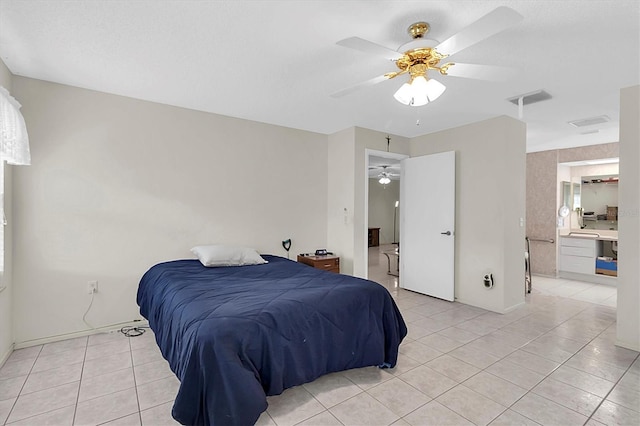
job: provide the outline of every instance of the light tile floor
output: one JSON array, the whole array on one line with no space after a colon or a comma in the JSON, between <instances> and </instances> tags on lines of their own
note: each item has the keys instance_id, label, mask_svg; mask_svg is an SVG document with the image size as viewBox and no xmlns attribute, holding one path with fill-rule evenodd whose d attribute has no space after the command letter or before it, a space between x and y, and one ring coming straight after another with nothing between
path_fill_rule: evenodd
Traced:
<instances>
[{"instance_id":1,"label":"light tile floor","mask_svg":"<svg viewBox=\"0 0 640 426\"><path fill-rule=\"evenodd\" d=\"M387 287L399 306L410 332L401 346L398 366L384 371L373 367L326 375L313 382L287 390L281 395L268 398L269 408L258 420L259 425L473 425L545 425L640 425L640 363L638 353L615 346L615 295L610 288L563 280L535 277L526 305L504 316L461 304L447 302L399 289L396 278L387 274L387 259L378 252L390 247L370 248L370 278ZM15 425L175 425L170 415L172 403L179 384L160 355L150 331L139 337L127 338L118 333L101 334L16 350L0 370L0 424Z\"/></svg>"},{"instance_id":2,"label":"light tile floor","mask_svg":"<svg viewBox=\"0 0 640 426\"><path fill-rule=\"evenodd\" d=\"M617 304L617 289L613 286L583 282L565 279L561 279L539 276L533 276L533 281L536 288L540 293L548 295L560 296L575 300L584 301L616 308Z\"/></svg>"}]
</instances>

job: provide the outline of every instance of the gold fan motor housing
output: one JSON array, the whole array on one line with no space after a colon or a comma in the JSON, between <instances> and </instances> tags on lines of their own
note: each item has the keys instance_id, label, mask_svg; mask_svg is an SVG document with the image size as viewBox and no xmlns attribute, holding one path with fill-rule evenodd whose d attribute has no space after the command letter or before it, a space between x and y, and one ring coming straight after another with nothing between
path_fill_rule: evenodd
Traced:
<instances>
[{"instance_id":1,"label":"gold fan motor housing","mask_svg":"<svg viewBox=\"0 0 640 426\"><path fill-rule=\"evenodd\" d=\"M447 75L448 68L455 64L450 62L438 67L439 62L449 55L439 53L434 47L426 47L424 48L419 48L406 51L400 58L396 60L396 65L401 71L385 74L389 79L405 73L410 73L412 79L418 76L426 76L427 70L436 70L443 75ZM430 27L428 23L424 22L418 22L411 25L407 31L414 39L420 39L429 31Z\"/></svg>"}]
</instances>

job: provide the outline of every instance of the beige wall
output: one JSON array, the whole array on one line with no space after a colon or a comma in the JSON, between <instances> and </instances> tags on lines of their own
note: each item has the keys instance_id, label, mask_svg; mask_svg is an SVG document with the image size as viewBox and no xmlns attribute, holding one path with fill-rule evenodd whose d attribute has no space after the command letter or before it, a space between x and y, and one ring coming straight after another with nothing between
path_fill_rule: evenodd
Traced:
<instances>
[{"instance_id":1,"label":"beige wall","mask_svg":"<svg viewBox=\"0 0 640 426\"><path fill-rule=\"evenodd\" d=\"M368 176L366 168L366 149L386 151L388 134L358 127L347 129L329 136L329 149L328 158L329 168L328 177L329 181L328 216L328 247L341 256L341 272L360 277L367 277L367 248L368 234L365 214L368 201L367 193ZM390 153L409 154L409 139L391 135Z\"/></svg>"},{"instance_id":2,"label":"beige wall","mask_svg":"<svg viewBox=\"0 0 640 426\"><path fill-rule=\"evenodd\" d=\"M354 232L355 184L355 171L354 167L355 159L355 128L349 128L328 137L328 194L327 213L328 219L327 248L341 258L341 273L348 274L353 274Z\"/></svg>"},{"instance_id":3,"label":"beige wall","mask_svg":"<svg viewBox=\"0 0 640 426\"><path fill-rule=\"evenodd\" d=\"M106 326L139 318L135 294L140 277L151 265L165 260L194 257L189 250L197 244L220 243L248 245L264 253L286 256L280 241L292 238L292 255L327 245L327 137L323 135L183 109L14 76L13 89L22 103L31 138L32 166L14 169L14 214L15 218L14 279L15 342L19 344L42 338L87 330L81 318L91 299L86 292L87 280L99 280L99 290L87 318L93 326Z\"/></svg>"},{"instance_id":4,"label":"beige wall","mask_svg":"<svg viewBox=\"0 0 640 426\"><path fill-rule=\"evenodd\" d=\"M523 189L525 185L525 160L526 128L525 123L504 116L411 139L411 157L456 150L456 194L455 297L458 301L497 312L505 312L524 302L524 228L519 224L525 213L525 201ZM493 273L495 284L492 290L485 289L482 278L484 273Z\"/></svg>"},{"instance_id":5,"label":"beige wall","mask_svg":"<svg viewBox=\"0 0 640 426\"><path fill-rule=\"evenodd\" d=\"M619 157L619 143L613 143L565 149L534 152L527 154L526 169L526 212L527 222L526 233L530 238L541 239L553 239L555 243L539 242L531 241L531 266L533 274L555 276L557 272L557 216L559 183L562 179L558 177L558 163L609 158Z\"/></svg>"},{"instance_id":6,"label":"beige wall","mask_svg":"<svg viewBox=\"0 0 640 426\"><path fill-rule=\"evenodd\" d=\"M640 352L640 261L640 195L640 125L640 85L621 90L620 105L620 172L619 195L619 258L617 308L617 343L621 346L635 350Z\"/></svg>"},{"instance_id":7,"label":"beige wall","mask_svg":"<svg viewBox=\"0 0 640 426\"><path fill-rule=\"evenodd\" d=\"M4 256L4 269L0 283L0 287L4 287L4 290L0 292L0 367L13 350L13 323L13 307L12 300L13 296L12 273L12 258L11 254L12 242L12 229L13 225L11 180L12 169L17 166L11 166L4 164L4 205L5 215L7 219L7 226L4 226L2 235L4 242L2 255ZM1 59L0 62L0 85L12 93L12 75Z\"/></svg>"}]
</instances>

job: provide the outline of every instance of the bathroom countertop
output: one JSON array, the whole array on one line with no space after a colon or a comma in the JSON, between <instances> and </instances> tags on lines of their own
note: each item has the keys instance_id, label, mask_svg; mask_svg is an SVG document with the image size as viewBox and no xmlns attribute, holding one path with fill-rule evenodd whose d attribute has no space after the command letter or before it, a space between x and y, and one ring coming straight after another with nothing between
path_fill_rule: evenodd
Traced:
<instances>
[{"instance_id":1,"label":"bathroom countertop","mask_svg":"<svg viewBox=\"0 0 640 426\"><path fill-rule=\"evenodd\" d=\"M587 239L593 239L607 241L618 241L618 231L602 230L573 230L570 232L565 234L561 234L560 237L576 238Z\"/></svg>"}]
</instances>

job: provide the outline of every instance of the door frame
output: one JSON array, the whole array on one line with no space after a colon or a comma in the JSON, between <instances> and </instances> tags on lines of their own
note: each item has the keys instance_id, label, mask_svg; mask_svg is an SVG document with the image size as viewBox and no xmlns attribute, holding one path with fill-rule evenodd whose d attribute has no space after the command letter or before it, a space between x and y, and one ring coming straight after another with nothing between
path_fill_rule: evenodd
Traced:
<instances>
[{"instance_id":1,"label":"door frame","mask_svg":"<svg viewBox=\"0 0 640 426\"><path fill-rule=\"evenodd\" d=\"M406 158L410 158L410 155L396 153L385 151L380 151L366 148L365 150L364 185L365 190L364 193L364 218L363 222L364 226L363 231L364 236L368 235L368 222L369 200L369 157L372 156L387 158L397 160L402 160ZM368 239L364 237L362 242L363 246L364 260L365 266L364 270L366 271L364 278L368 280Z\"/></svg>"}]
</instances>

